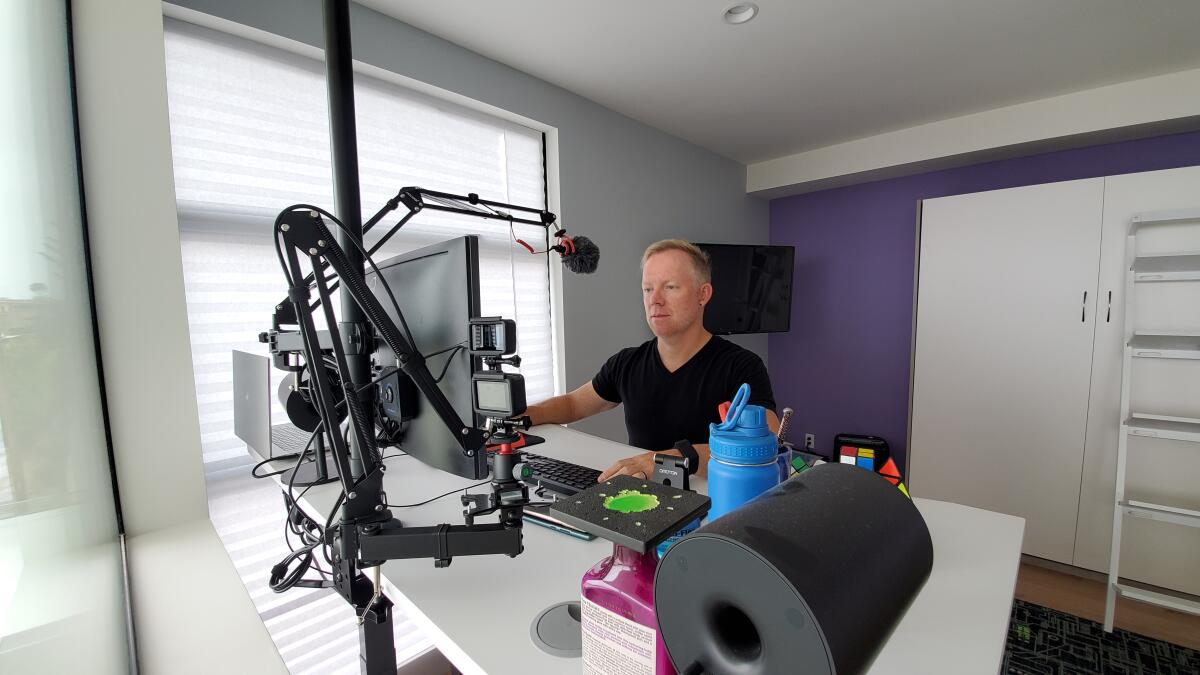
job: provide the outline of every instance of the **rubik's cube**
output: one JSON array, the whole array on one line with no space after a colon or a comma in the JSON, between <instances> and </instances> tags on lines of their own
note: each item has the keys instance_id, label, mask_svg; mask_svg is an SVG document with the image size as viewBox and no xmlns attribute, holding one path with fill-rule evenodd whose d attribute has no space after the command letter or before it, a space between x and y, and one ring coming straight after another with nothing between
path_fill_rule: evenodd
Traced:
<instances>
[{"instance_id":1,"label":"rubik's cube","mask_svg":"<svg viewBox=\"0 0 1200 675\"><path fill-rule=\"evenodd\" d=\"M871 448L859 447L848 445L844 445L840 447L840 462L844 464L849 464L875 471L875 463L876 455L875 450Z\"/></svg>"},{"instance_id":2,"label":"rubik's cube","mask_svg":"<svg viewBox=\"0 0 1200 675\"><path fill-rule=\"evenodd\" d=\"M858 447L844 444L840 449L840 463L849 464L877 472L899 489L903 493L911 498L903 482L899 471L893 460L889 457L880 468L876 466L876 451L871 448Z\"/></svg>"},{"instance_id":3,"label":"rubik's cube","mask_svg":"<svg viewBox=\"0 0 1200 675\"><path fill-rule=\"evenodd\" d=\"M900 473L893 460L890 457L878 473L895 486L906 496L911 498L902 480Z\"/></svg>"}]
</instances>

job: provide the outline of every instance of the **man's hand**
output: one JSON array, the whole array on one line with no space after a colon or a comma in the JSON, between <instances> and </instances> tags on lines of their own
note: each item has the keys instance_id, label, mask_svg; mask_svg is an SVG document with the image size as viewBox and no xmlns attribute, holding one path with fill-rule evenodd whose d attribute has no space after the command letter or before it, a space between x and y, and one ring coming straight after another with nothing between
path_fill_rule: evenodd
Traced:
<instances>
[{"instance_id":1,"label":"man's hand","mask_svg":"<svg viewBox=\"0 0 1200 675\"><path fill-rule=\"evenodd\" d=\"M598 479L598 482L602 482L614 476L621 475L628 475L648 481L653 474L655 452L648 452L619 460L603 472Z\"/></svg>"}]
</instances>

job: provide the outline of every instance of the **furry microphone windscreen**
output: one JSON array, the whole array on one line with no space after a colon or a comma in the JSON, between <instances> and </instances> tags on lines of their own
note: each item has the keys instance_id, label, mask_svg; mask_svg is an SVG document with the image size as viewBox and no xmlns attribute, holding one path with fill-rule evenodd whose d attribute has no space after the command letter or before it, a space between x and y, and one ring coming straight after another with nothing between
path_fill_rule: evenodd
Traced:
<instances>
[{"instance_id":1,"label":"furry microphone windscreen","mask_svg":"<svg viewBox=\"0 0 1200 675\"><path fill-rule=\"evenodd\" d=\"M598 246L588 238L584 236L573 236L574 252L562 254L562 264L571 271L578 274L589 274L595 272L597 268L600 254Z\"/></svg>"}]
</instances>

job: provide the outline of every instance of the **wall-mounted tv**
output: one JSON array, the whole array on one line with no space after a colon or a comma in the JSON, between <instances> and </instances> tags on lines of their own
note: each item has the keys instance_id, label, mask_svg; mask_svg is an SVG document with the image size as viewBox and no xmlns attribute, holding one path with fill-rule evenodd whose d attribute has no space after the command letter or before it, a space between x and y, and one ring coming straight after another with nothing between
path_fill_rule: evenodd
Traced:
<instances>
[{"instance_id":1,"label":"wall-mounted tv","mask_svg":"<svg viewBox=\"0 0 1200 675\"><path fill-rule=\"evenodd\" d=\"M787 332L790 327L794 250L793 246L772 246L699 243L696 245L709 255L712 265L713 298L705 308L704 325L710 333L722 335L756 333Z\"/></svg>"}]
</instances>

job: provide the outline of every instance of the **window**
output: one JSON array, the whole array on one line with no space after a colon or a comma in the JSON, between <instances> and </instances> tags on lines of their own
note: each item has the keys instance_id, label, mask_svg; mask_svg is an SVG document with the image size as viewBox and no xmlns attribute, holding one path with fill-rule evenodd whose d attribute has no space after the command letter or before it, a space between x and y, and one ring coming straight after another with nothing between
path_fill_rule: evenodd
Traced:
<instances>
[{"instance_id":1,"label":"window","mask_svg":"<svg viewBox=\"0 0 1200 675\"><path fill-rule=\"evenodd\" d=\"M265 586L270 567L282 556L282 510L276 489L251 481L246 447L233 433L231 350L267 353L256 336L269 327L271 310L287 293L270 234L275 217L286 206L302 202L320 205L334 212L324 65L320 61L167 17L165 22L168 95L183 270L211 517L291 672L357 671L357 644L348 606L330 591L295 591L275 596ZM356 108L362 208L365 221L402 187L412 185L459 194L471 192L500 201L545 209L546 192L542 133L380 80L356 74ZM553 396L555 383L548 257L531 255L511 243L514 236L545 249L549 233L542 227L501 223L428 211L415 217L374 256L376 262L445 239L473 233L479 237L482 313L516 319L529 401ZM395 616L397 656L402 661L429 648L429 642L397 612ZM315 653L310 638L314 625L327 635ZM372 245L387 228L382 224L365 238ZM273 419L286 419L277 400ZM263 511L274 503L278 516ZM400 219L403 209L384 224Z\"/></svg>"},{"instance_id":2,"label":"window","mask_svg":"<svg viewBox=\"0 0 1200 675\"><path fill-rule=\"evenodd\" d=\"M333 208L324 69L322 62L167 18L166 53L174 168L188 308L206 461L225 459L243 451L232 431L230 350L263 351L255 336L268 327L271 309L286 293L272 244L271 225L281 208L303 201ZM489 199L545 208L542 133L359 74L355 79L362 199L364 221L402 186L414 185L461 194L473 191ZM517 225L513 234L506 224L427 211L415 217L374 256L377 261L451 237L474 233L480 237L481 297L483 313L517 319L528 399L537 402L555 393L548 256L532 256L510 242L513 236L532 242L547 242L547 231L539 226ZM379 231L367 234L368 245L377 239Z\"/></svg>"}]
</instances>

